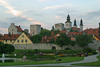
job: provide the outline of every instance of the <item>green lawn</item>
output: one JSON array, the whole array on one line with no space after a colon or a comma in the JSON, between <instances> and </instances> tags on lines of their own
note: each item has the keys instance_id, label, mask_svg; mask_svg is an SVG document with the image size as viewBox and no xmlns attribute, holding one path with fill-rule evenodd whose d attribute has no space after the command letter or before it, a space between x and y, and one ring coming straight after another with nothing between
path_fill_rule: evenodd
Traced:
<instances>
[{"instance_id":1,"label":"green lawn","mask_svg":"<svg viewBox=\"0 0 100 67\"><path fill-rule=\"evenodd\" d=\"M100 56L97 56L97 57L99 60L95 62L85 63L73 64L71 65L75 65L84 66L100 66Z\"/></svg>"},{"instance_id":2,"label":"green lawn","mask_svg":"<svg viewBox=\"0 0 100 67\"><path fill-rule=\"evenodd\" d=\"M15 65L31 65L40 64L44 64L57 63L64 63L69 62L80 61L84 59L84 57L62 57L58 57L58 60L60 58L62 60L60 61L51 60L45 61L34 61L22 62L12 62L0 63L0 66L4 66Z\"/></svg>"}]
</instances>

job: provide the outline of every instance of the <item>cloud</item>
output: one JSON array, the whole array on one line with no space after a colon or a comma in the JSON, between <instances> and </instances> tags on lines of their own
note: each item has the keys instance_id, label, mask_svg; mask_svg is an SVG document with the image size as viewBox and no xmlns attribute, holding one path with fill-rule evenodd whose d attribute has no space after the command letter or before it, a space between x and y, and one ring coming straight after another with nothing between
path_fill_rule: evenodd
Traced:
<instances>
[{"instance_id":1,"label":"cloud","mask_svg":"<svg viewBox=\"0 0 100 67\"><path fill-rule=\"evenodd\" d=\"M17 16L21 15L21 11L16 10L6 2L2 0L0 0L1 5L10 10L4 13L9 13L15 15L13 16Z\"/></svg>"},{"instance_id":2,"label":"cloud","mask_svg":"<svg viewBox=\"0 0 100 67\"><path fill-rule=\"evenodd\" d=\"M60 5L47 7L41 10L53 9L54 9L66 6L69 7L74 6L71 4L63 4L65 5Z\"/></svg>"}]
</instances>

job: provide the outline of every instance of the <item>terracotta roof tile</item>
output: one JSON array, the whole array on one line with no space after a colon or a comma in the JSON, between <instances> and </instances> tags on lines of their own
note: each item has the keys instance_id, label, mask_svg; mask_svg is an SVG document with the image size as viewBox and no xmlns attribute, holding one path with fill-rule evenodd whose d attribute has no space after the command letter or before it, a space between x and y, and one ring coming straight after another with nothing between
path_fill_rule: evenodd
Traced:
<instances>
[{"instance_id":1,"label":"terracotta roof tile","mask_svg":"<svg viewBox=\"0 0 100 67\"><path fill-rule=\"evenodd\" d=\"M20 34L11 34L11 36L8 35L10 34L4 34L4 36L0 38L2 40L14 40L18 38Z\"/></svg>"},{"instance_id":2,"label":"terracotta roof tile","mask_svg":"<svg viewBox=\"0 0 100 67\"><path fill-rule=\"evenodd\" d=\"M17 30L17 31L22 32L23 31L20 26L16 26Z\"/></svg>"},{"instance_id":3,"label":"terracotta roof tile","mask_svg":"<svg viewBox=\"0 0 100 67\"><path fill-rule=\"evenodd\" d=\"M77 30L80 31L80 28L72 27L73 30Z\"/></svg>"}]
</instances>

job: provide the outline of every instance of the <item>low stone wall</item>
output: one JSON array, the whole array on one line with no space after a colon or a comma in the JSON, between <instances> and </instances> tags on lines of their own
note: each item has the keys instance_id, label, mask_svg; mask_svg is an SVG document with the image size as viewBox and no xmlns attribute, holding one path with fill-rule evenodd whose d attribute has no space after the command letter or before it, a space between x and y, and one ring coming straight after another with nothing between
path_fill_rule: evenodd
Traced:
<instances>
[{"instance_id":1,"label":"low stone wall","mask_svg":"<svg viewBox=\"0 0 100 67\"><path fill-rule=\"evenodd\" d=\"M60 50L62 48L57 45L52 43L35 43L33 44L14 44L12 45L16 48L14 49L53 49L51 48L55 47L55 49ZM96 49L97 50L100 46L100 41L93 40L93 43L89 43L87 47L94 49ZM82 50L83 48L78 46L78 45L73 46L75 47L71 46L64 46L63 49L68 48L75 50Z\"/></svg>"},{"instance_id":2,"label":"low stone wall","mask_svg":"<svg viewBox=\"0 0 100 67\"><path fill-rule=\"evenodd\" d=\"M62 48L58 46L58 45L50 43L46 44L48 43L35 43L33 44L14 44L12 45L16 48L14 49L52 49L54 47L59 50Z\"/></svg>"}]
</instances>

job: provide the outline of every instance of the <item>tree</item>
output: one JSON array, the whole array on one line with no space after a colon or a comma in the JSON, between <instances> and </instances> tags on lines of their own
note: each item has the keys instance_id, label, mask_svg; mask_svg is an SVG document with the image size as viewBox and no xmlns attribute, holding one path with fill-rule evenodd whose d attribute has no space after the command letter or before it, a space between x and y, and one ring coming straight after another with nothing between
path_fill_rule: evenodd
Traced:
<instances>
[{"instance_id":1,"label":"tree","mask_svg":"<svg viewBox=\"0 0 100 67\"><path fill-rule=\"evenodd\" d=\"M28 29L24 29L24 33L28 35L29 35L29 30Z\"/></svg>"},{"instance_id":2,"label":"tree","mask_svg":"<svg viewBox=\"0 0 100 67\"><path fill-rule=\"evenodd\" d=\"M89 46L88 45L88 43L92 43L92 35L82 34L80 35L79 35L75 37L76 41L77 44L81 47Z\"/></svg>"},{"instance_id":3,"label":"tree","mask_svg":"<svg viewBox=\"0 0 100 67\"><path fill-rule=\"evenodd\" d=\"M70 44L72 46L74 46L76 43L76 41L71 41Z\"/></svg>"},{"instance_id":4,"label":"tree","mask_svg":"<svg viewBox=\"0 0 100 67\"><path fill-rule=\"evenodd\" d=\"M73 32L73 29L71 27L70 32Z\"/></svg>"},{"instance_id":5,"label":"tree","mask_svg":"<svg viewBox=\"0 0 100 67\"><path fill-rule=\"evenodd\" d=\"M65 33L60 33L60 36L58 36L55 42L55 44L59 45L61 48L62 50L63 48L63 46L68 45L70 44L71 38L66 35Z\"/></svg>"},{"instance_id":6,"label":"tree","mask_svg":"<svg viewBox=\"0 0 100 67\"><path fill-rule=\"evenodd\" d=\"M54 31L54 27L53 25L51 31Z\"/></svg>"},{"instance_id":7,"label":"tree","mask_svg":"<svg viewBox=\"0 0 100 67\"><path fill-rule=\"evenodd\" d=\"M0 54L7 53L12 53L15 49L13 45L7 44L1 44L0 47Z\"/></svg>"},{"instance_id":8,"label":"tree","mask_svg":"<svg viewBox=\"0 0 100 67\"><path fill-rule=\"evenodd\" d=\"M46 36L44 35L51 36L51 31L45 29L41 31L40 34L42 36Z\"/></svg>"},{"instance_id":9,"label":"tree","mask_svg":"<svg viewBox=\"0 0 100 67\"><path fill-rule=\"evenodd\" d=\"M31 37L30 38L33 43L40 43L42 38L43 37L39 34L38 34L36 35L35 35Z\"/></svg>"},{"instance_id":10,"label":"tree","mask_svg":"<svg viewBox=\"0 0 100 67\"><path fill-rule=\"evenodd\" d=\"M59 30L55 30L53 31L54 35L56 35L60 33L60 31Z\"/></svg>"}]
</instances>

